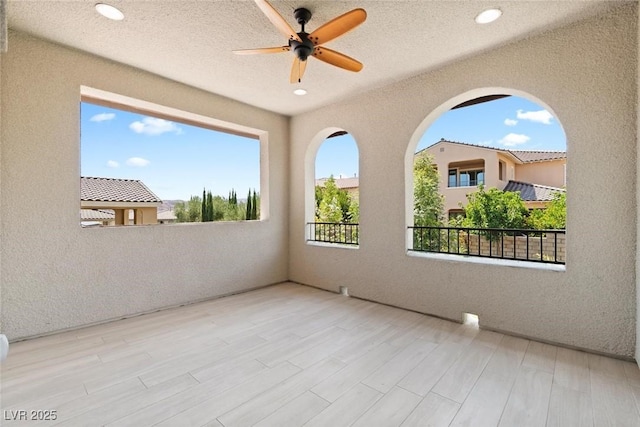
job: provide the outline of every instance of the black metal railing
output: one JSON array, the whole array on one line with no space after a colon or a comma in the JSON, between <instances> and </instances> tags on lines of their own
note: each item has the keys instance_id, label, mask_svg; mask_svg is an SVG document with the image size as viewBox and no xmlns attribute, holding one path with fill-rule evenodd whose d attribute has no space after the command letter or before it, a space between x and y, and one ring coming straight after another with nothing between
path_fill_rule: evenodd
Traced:
<instances>
[{"instance_id":1,"label":"black metal railing","mask_svg":"<svg viewBox=\"0 0 640 427\"><path fill-rule=\"evenodd\" d=\"M330 243L334 243L352 245L358 245L359 227L359 223L339 223L317 222L306 223L309 228L308 241L312 241Z\"/></svg>"},{"instance_id":2,"label":"black metal railing","mask_svg":"<svg viewBox=\"0 0 640 427\"><path fill-rule=\"evenodd\" d=\"M409 250L417 251L514 260L558 264L566 264L566 239L565 230L545 230L445 227L415 226L408 227L412 234L412 246Z\"/></svg>"}]
</instances>

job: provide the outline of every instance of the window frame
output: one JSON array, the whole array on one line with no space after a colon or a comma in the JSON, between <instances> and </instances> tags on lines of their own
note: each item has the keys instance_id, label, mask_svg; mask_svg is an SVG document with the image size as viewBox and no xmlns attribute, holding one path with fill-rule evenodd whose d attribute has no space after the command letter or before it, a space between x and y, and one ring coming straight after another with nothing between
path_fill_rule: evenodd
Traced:
<instances>
[{"instance_id":1,"label":"window frame","mask_svg":"<svg viewBox=\"0 0 640 427\"><path fill-rule=\"evenodd\" d=\"M476 168L470 168L466 169L462 168L449 168L448 171L448 181L447 179L448 188L476 187L481 184L485 184L485 168L480 169ZM476 174L475 184L472 184L473 180L471 179L471 175L469 175L468 185L463 185L462 180L462 175L472 173L470 172L475 172ZM456 180L456 185L451 187L451 177L455 176ZM482 174L482 178L481 183L478 179L478 174ZM450 174L453 171L455 171L455 175Z\"/></svg>"}]
</instances>

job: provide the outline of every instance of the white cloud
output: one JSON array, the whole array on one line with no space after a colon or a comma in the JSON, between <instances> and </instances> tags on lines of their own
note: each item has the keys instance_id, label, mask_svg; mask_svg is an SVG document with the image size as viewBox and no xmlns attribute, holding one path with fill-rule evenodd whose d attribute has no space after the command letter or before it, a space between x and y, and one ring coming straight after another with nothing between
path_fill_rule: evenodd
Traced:
<instances>
[{"instance_id":1,"label":"white cloud","mask_svg":"<svg viewBox=\"0 0 640 427\"><path fill-rule=\"evenodd\" d=\"M137 167L143 167L147 166L150 162L149 160L143 158L137 157L132 157L128 159L127 159L126 163L128 166Z\"/></svg>"},{"instance_id":2,"label":"white cloud","mask_svg":"<svg viewBox=\"0 0 640 427\"><path fill-rule=\"evenodd\" d=\"M505 146L511 147L519 145L524 144L530 140L529 136L522 134L509 133L498 142Z\"/></svg>"},{"instance_id":3,"label":"white cloud","mask_svg":"<svg viewBox=\"0 0 640 427\"><path fill-rule=\"evenodd\" d=\"M115 118L115 114L113 113L101 113L95 115L90 118L90 121L95 122L100 122L113 120Z\"/></svg>"},{"instance_id":4,"label":"white cloud","mask_svg":"<svg viewBox=\"0 0 640 427\"><path fill-rule=\"evenodd\" d=\"M504 124L507 126L515 126L518 122L518 121L514 119L510 119L508 118L504 120Z\"/></svg>"},{"instance_id":5,"label":"white cloud","mask_svg":"<svg viewBox=\"0 0 640 427\"><path fill-rule=\"evenodd\" d=\"M551 124L551 121L553 118L552 114L547 110L533 111L528 111L526 112L522 110L517 110L517 118L523 120L527 120L538 123L547 124L547 125Z\"/></svg>"},{"instance_id":6,"label":"white cloud","mask_svg":"<svg viewBox=\"0 0 640 427\"><path fill-rule=\"evenodd\" d=\"M107 165L107 167L112 168L117 168L119 167L119 163L116 161L112 160L108 160Z\"/></svg>"},{"instance_id":7,"label":"white cloud","mask_svg":"<svg viewBox=\"0 0 640 427\"><path fill-rule=\"evenodd\" d=\"M169 132L173 132L180 135L182 132L180 128L173 122L162 119L150 117L145 117L140 121L136 121L130 124L130 129L137 133L149 135L151 136L158 135Z\"/></svg>"}]
</instances>

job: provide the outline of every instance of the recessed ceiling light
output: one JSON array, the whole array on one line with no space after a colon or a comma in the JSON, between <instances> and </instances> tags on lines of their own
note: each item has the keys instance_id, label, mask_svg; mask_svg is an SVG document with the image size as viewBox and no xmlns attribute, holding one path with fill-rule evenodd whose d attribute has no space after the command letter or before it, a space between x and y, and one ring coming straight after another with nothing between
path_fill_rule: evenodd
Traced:
<instances>
[{"instance_id":1,"label":"recessed ceiling light","mask_svg":"<svg viewBox=\"0 0 640 427\"><path fill-rule=\"evenodd\" d=\"M483 11L476 16L475 22L479 24L485 24L490 23L498 19L502 14L502 10L495 8L491 8L493 9L488 9Z\"/></svg>"},{"instance_id":2,"label":"recessed ceiling light","mask_svg":"<svg viewBox=\"0 0 640 427\"><path fill-rule=\"evenodd\" d=\"M107 4L99 3L95 5L95 7L98 13L107 18L113 20L119 21L124 19L124 14L118 9L113 6Z\"/></svg>"},{"instance_id":3,"label":"recessed ceiling light","mask_svg":"<svg viewBox=\"0 0 640 427\"><path fill-rule=\"evenodd\" d=\"M307 91L304 89L297 89L293 92L295 95L302 96L307 94Z\"/></svg>"}]
</instances>

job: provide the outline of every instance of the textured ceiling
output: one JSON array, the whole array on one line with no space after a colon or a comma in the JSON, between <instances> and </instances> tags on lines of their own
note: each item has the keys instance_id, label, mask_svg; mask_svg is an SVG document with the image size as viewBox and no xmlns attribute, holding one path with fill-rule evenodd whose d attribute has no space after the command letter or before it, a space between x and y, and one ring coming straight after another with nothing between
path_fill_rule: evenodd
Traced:
<instances>
[{"instance_id":1,"label":"textured ceiling","mask_svg":"<svg viewBox=\"0 0 640 427\"><path fill-rule=\"evenodd\" d=\"M311 58L301 84L290 85L289 76L293 55L289 52L269 55L235 56L231 50L285 45L286 41L251 0L204 0L104 1L118 7L126 15L123 21L112 21L102 17L94 9L95 0L50 1L9 0L9 27L145 70L202 89L282 114L293 115L327 105L374 87L379 87L479 52L596 14L618 5L621 1L408 1L345 1L275 0L270 2L295 29L300 29L293 17L293 9L306 6L314 15L305 29L309 32L333 18L359 6L367 10L367 22L340 38L325 45L355 58L365 64L361 73L348 72ZM498 6L504 11L503 16L496 22L482 26L474 23L474 17L485 8ZM298 86L308 90L307 96L297 97L291 92Z\"/></svg>"}]
</instances>

